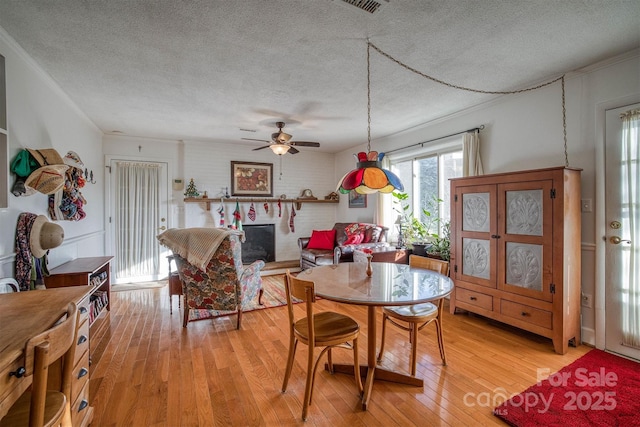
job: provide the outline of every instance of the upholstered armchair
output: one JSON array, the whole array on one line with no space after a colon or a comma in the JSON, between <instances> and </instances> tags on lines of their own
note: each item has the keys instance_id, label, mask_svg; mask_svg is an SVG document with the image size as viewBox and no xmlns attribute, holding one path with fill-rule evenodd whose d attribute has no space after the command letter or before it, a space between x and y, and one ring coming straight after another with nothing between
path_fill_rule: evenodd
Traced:
<instances>
[{"instance_id":1,"label":"upholstered armchair","mask_svg":"<svg viewBox=\"0 0 640 427\"><path fill-rule=\"evenodd\" d=\"M260 271L265 265L264 261L258 260L247 266L243 266L241 259L241 249L240 236L233 234L226 234L217 247L204 269L195 265L176 252L174 248L159 236L159 240L172 250L181 282L183 287L184 309L183 328L190 321L204 319L226 314L230 315L237 314L237 329L241 329L242 311L257 297L260 304L263 290ZM196 233L214 233L205 229L197 229ZM193 244L194 240L192 236L189 241Z\"/></svg>"}]
</instances>

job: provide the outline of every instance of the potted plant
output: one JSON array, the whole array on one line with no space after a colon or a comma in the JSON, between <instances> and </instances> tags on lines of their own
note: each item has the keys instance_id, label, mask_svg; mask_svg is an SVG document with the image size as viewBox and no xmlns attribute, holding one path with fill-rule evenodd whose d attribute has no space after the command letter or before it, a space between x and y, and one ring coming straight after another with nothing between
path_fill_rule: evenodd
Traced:
<instances>
[{"instance_id":1,"label":"potted plant","mask_svg":"<svg viewBox=\"0 0 640 427\"><path fill-rule=\"evenodd\" d=\"M450 221L443 222L443 223L439 234L434 234L431 246L427 250L427 256L444 260L449 261L450 257Z\"/></svg>"},{"instance_id":2,"label":"potted plant","mask_svg":"<svg viewBox=\"0 0 640 427\"><path fill-rule=\"evenodd\" d=\"M411 247L415 255L426 256L428 249L432 244L432 241L439 235L435 232L439 221L429 210L430 206L422 207L422 215L427 221L422 221L414 215L406 201L408 198L408 194L404 193L393 192L392 195L395 199L395 204L394 209L399 215L399 232L403 242ZM434 198L433 203L437 204L441 200Z\"/></svg>"}]
</instances>

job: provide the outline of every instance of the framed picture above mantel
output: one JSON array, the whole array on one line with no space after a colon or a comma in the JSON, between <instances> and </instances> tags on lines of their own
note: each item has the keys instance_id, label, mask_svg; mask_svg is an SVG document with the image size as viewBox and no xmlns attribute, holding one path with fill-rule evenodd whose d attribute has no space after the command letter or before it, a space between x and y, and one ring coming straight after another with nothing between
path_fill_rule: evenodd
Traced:
<instances>
[{"instance_id":1,"label":"framed picture above mantel","mask_svg":"<svg viewBox=\"0 0 640 427\"><path fill-rule=\"evenodd\" d=\"M231 196L259 197L264 196L269 197L273 196L273 163L259 163L251 162L231 161Z\"/></svg>"}]
</instances>

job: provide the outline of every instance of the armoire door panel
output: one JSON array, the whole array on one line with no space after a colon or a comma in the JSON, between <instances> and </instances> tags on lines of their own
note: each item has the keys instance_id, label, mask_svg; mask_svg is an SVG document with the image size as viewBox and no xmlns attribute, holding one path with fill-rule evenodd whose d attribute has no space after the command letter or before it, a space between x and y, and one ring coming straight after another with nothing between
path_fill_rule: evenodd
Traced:
<instances>
[{"instance_id":1,"label":"armoire door panel","mask_svg":"<svg viewBox=\"0 0 640 427\"><path fill-rule=\"evenodd\" d=\"M552 239L553 227L553 180L537 180L501 184L497 185L498 209L498 233L500 240L498 247L498 288L510 292L551 302L554 296L551 292L553 243Z\"/></svg>"},{"instance_id":2,"label":"armoire door panel","mask_svg":"<svg viewBox=\"0 0 640 427\"><path fill-rule=\"evenodd\" d=\"M492 235L496 227L496 185L466 187L460 187L455 194L454 199L460 208L455 210L455 222L461 225L461 231L457 234L454 244L461 248L460 256L454 260L455 264L452 268L454 277L467 282L494 288L496 283L496 270L495 266L496 252L496 243Z\"/></svg>"}]
</instances>

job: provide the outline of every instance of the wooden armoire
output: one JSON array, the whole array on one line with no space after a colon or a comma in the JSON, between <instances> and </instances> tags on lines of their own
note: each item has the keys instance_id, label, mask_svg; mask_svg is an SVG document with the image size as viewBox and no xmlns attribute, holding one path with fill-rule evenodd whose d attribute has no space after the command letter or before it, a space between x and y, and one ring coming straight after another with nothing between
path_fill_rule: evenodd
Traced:
<instances>
[{"instance_id":1,"label":"wooden armoire","mask_svg":"<svg viewBox=\"0 0 640 427\"><path fill-rule=\"evenodd\" d=\"M562 167L451 179L451 206L452 212L450 273L456 285L450 301L450 310L464 309L552 339L554 350L561 354L566 353L569 342L576 345L580 343L581 234L580 189L580 170Z\"/></svg>"}]
</instances>

